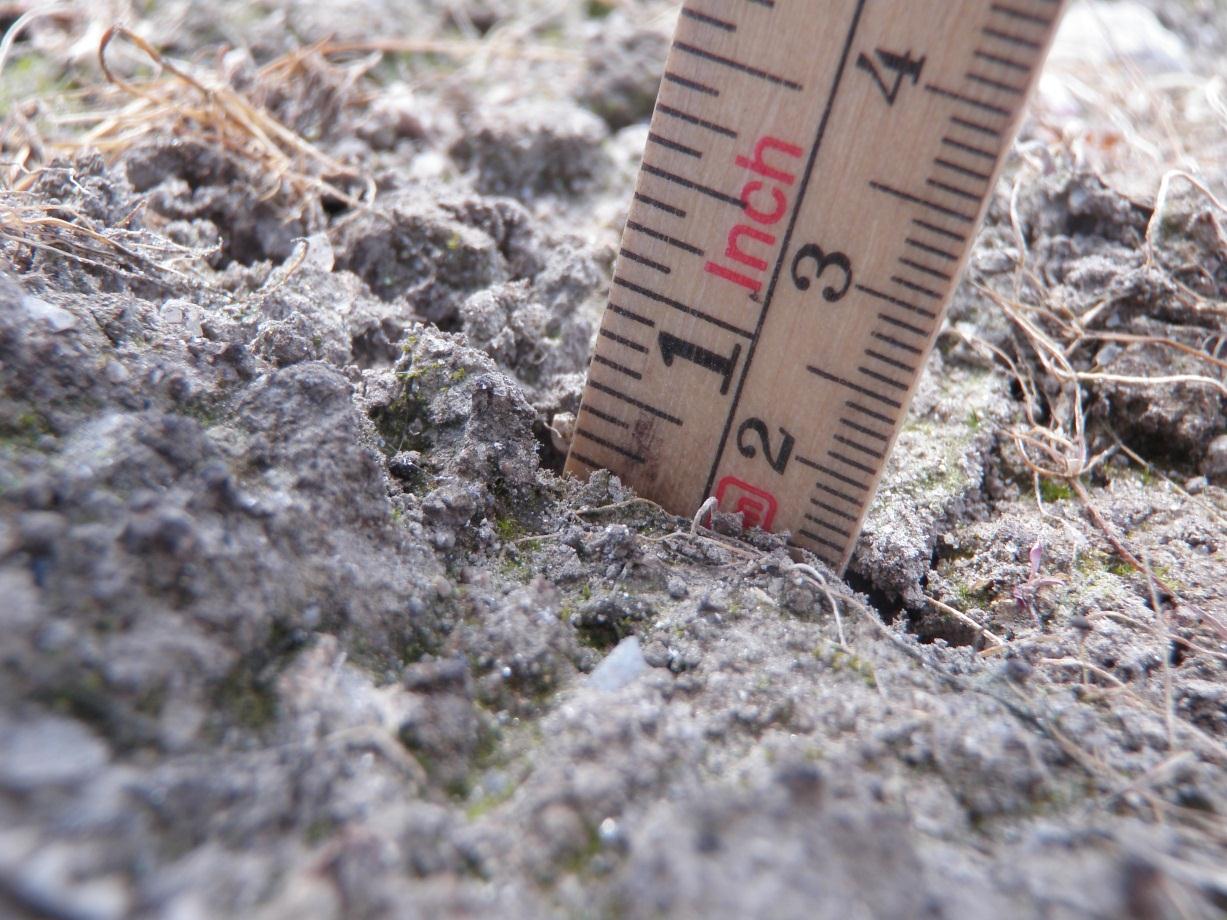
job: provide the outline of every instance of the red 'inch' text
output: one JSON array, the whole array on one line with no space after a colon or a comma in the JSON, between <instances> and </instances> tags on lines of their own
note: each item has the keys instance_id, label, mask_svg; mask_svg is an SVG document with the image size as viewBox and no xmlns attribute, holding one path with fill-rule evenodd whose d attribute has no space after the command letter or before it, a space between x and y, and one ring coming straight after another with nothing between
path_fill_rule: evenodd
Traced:
<instances>
[{"instance_id":1,"label":"red 'inch' text","mask_svg":"<svg viewBox=\"0 0 1227 920\"><path fill-rule=\"evenodd\" d=\"M802 148L771 136L764 136L756 142L751 159L738 154L734 163L753 174L743 186L740 195L743 213L749 218L748 222L736 224L728 231L724 262L708 261L704 267L707 272L748 290L755 297L761 289L769 265L764 255L769 255L777 240L776 234L768 230L785 217L789 210L788 190L796 181L795 166L788 160L801 158Z\"/></svg>"}]
</instances>

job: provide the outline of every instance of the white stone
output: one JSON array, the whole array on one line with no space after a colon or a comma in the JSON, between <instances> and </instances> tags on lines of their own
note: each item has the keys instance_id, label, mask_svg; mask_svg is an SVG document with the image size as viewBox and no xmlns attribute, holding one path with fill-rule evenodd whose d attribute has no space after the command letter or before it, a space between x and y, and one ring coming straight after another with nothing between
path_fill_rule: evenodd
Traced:
<instances>
[{"instance_id":1,"label":"white stone","mask_svg":"<svg viewBox=\"0 0 1227 920\"><path fill-rule=\"evenodd\" d=\"M638 638L632 635L622 640L596 668L587 679L587 686L601 691L612 692L619 690L629 685L648 669L648 665L643 655Z\"/></svg>"}]
</instances>

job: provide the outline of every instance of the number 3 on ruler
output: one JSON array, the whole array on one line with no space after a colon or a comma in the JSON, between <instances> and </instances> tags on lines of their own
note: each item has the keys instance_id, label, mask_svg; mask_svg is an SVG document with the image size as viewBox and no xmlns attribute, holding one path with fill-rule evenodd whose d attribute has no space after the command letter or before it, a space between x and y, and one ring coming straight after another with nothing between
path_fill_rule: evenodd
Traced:
<instances>
[{"instance_id":1,"label":"number 3 on ruler","mask_svg":"<svg viewBox=\"0 0 1227 920\"><path fill-rule=\"evenodd\" d=\"M793 281L798 290L808 291L812 282L801 272L806 262L814 262L816 269L813 274L815 279L819 279L828 268L836 268L844 274L843 285L838 288L828 284L823 290L823 297L829 302L837 302L847 294L852 282L852 266L849 257L841 252L825 253L823 249L815 244L806 244L798 250L792 262L791 271Z\"/></svg>"}]
</instances>

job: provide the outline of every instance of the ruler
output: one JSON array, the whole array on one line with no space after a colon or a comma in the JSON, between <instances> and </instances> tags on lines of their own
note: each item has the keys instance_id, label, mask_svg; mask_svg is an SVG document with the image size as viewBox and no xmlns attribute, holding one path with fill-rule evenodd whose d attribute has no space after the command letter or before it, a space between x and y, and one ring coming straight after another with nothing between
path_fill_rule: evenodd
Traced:
<instances>
[{"instance_id":1,"label":"ruler","mask_svg":"<svg viewBox=\"0 0 1227 920\"><path fill-rule=\"evenodd\" d=\"M670 511L691 516L710 495L751 525L783 533L840 572L846 566L975 236L1031 87L1051 41L1065 0L686 0L669 54L566 465L579 478L603 467Z\"/></svg>"}]
</instances>

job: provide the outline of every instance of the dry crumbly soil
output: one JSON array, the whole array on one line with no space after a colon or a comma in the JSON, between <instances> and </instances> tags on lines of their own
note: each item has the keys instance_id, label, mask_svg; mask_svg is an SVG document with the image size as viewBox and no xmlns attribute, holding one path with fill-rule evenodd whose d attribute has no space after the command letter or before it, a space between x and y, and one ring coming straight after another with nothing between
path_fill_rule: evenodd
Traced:
<instances>
[{"instance_id":1,"label":"dry crumbly soil","mask_svg":"<svg viewBox=\"0 0 1227 920\"><path fill-rule=\"evenodd\" d=\"M662 2L464 0L159 3L70 4L22 22L3 64L0 213L0 915L22 917L653 917L1210 918L1227 914L1227 195L1227 11L1216 2L1077 2L1009 164L845 582L727 518L698 533L599 473L583 484L562 478L559 434L577 402L676 7ZM0 6L9 27L28 8Z\"/></svg>"}]
</instances>

